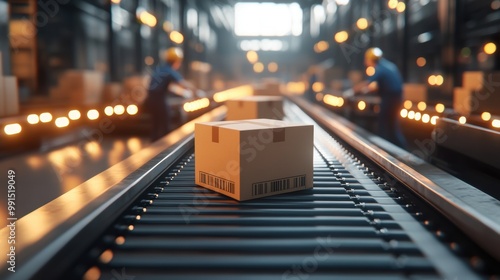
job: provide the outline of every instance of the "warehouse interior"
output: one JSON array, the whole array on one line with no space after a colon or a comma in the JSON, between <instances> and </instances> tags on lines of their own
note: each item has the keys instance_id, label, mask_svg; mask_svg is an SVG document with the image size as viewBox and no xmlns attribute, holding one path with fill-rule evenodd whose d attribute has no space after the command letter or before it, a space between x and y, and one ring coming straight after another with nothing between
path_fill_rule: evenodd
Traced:
<instances>
[{"instance_id":1,"label":"warehouse interior","mask_svg":"<svg viewBox=\"0 0 500 280\"><path fill-rule=\"evenodd\" d=\"M181 169L194 169L201 160L201 152L215 152L210 144L195 144L202 136L195 136L195 123L235 120L243 113L243 101L266 102L274 112L260 118L281 119L314 125L314 139L304 136L299 142L314 141L314 172L310 174L312 194L322 206L307 208L317 210L328 206L321 196L329 194L319 177L332 170L349 193L349 178L340 179L342 174L362 172L372 180L384 178L378 185L387 193L396 188L400 193L391 197L415 199L419 210L414 213L427 213L446 224L447 232L461 232L450 241L438 236L465 263L436 264L437 275L428 271L424 261L412 263L418 271L392 275L397 269L374 273L332 269L340 264L315 260L314 268L306 274L288 273L282 268L294 263L281 258L275 271L272 265L277 258L269 258L267 266L253 259L266 241L254 239L257 249L252 253L248 242L243 246L250 263L247 267L236 260L227 269L214 259L214 270L188 259L189 253L205 262L209 245L203 243L199 253L186 241L177 248L172 240L166 246L187 259L179 260L179 267L199 266L200 274L175 268L175 261L162 255L166 271L154 262L139 265L107 267L108 262L86 260L85 253L68 259L68 265L52 276L58 279L113 279L123 268L147 279L195 279L204 277L218 279L247 279L241 269L256 277L279 277L289 279L358 279L374 277L378 279L441 279L454 276L450 267L472 277L497 279L499 272L494 267L500 260L480 242L483 225L487 242L498 242L500 221L495 213L500 197L500 58L500 0L494 0L207 0L0 0L0 171L4 174L14 173L15 195L15 218L38 225L56 213L58 202L79 192L74 212L34 239L57 241L66 225L89 218L83 214L112 204L119 192L135 203L143 191L127 195L119 186L143 185L151 202L161 194L168 176L188 176L190 186L204 186L193 175L182 175ZM375 67L366 64L366 52L374 48L383 50L381 57L396 66L402 82L401 101L396 120L405 139L405 145L399 145L379 135L385 95L378 92L364 94L357 91L358 86L379 74ZM164 102L168 108L169 133L159 140L149 137L155 129L155 116L146 103L157 71L165 65L164 54L173 47L183 52L178 74L195 89L184 95L165 91ZM52 269L50 262L43 267L33 252L40 250L42 257L47 247L34 243L22 248L20 259L34 268L17 275L35 277ZM0 219L9 220L11 202L10 182L0 196ZM293 156L300 150L290 148L286 165L273 167L271 174L300 165ZM109 257L109 249L97 241L89 241L84 249L95 248L100 258ZM232 254L242 254L221 244L222 259L231 260ZM205 130L212 133L211 142L218 142L224 128ZM208 203L224 209L213 192L208 194ZM253 147L275 160L271 150L256 143ZM97 230L104 240L115 233L107 228ZM454 248L458 240L473 244L462 251ZM102 212L123 212L130 205L121 205ZM273 142L285 141L285 136L273 130ZM324 153L336 145L347 154ZM174 186L173 201L185 199ZM221 160L232 151L228 146L220 152ZM195 213L213 213L205 205ZM364 262L377 264L370 252ZM328 267L315 275L320 263ZM459 221L458 213L473 220ZM113 214L101 215L112 220L119 219ZM227 236L232 242L244 235ZM227 205L241 202L233 197ZM176 155L176 148L187 155ZM280 206L262 206L264 210ZM410 191L399 189L410 185Z\"/></svg>"}]
</instances>

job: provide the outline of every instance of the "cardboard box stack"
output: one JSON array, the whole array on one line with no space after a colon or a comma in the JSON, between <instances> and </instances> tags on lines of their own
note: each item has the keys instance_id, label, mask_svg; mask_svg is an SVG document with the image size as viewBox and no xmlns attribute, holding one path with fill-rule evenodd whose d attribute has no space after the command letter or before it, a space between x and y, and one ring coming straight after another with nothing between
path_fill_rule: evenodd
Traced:
<instances>
[{"instance_id":1,"label":"cardboard box stack","mask_svg":"<svg viewBox=\"0 0 500 280\"><path fill-rule=\"evenodd\" d=\"M142 104L144 101L146 99L150 80L149 76L132 76L123 80L123 95L121 99L128 104Z\"/></svg>"},{"instance_id":2,"label":"cardboard box stack","mask_svg":"<svg viewBox=\"0 0 500 280\"><path fill-rule=\"evenodd\" d=\"M0 117L10 116L19 114L19 96L18 89L17 78L13 76L3 76L2 57L0 52Z\"/></svg>"},{"instance_id":3,"label":"cardboard box stack","mask_svg":"<svg viewBox=\"0 0 500 280\"><path fill-rule=\"evenodd\" d=\"M479 71L465 71L463 74L462 78L463 78L462 84L465 89L472 91L480 90L483 86L483 82L485 78L483 72Z\"/></svg>"},{"instance_id":4,"label":"cardboard box stack","mask_svg":"<svg viewBox=\"0 0 500 280\"><path fill-rule=\"evenodd\" d=\"M201 186L240 201L312 188L313 184L313 125L292 124L277 120L264 119L252 120L199 123L195 124L195 183Z\"/></svg>"},{"instance_id":5,"label":"cardboard box stack","mask_svg":"<svg viewBox=\"0 0 500 280\"><path fill-rule=\"evenodd\" d=\"M189 79L192 84L197 88L206 91L210 89L210 78L209 76L211 72L211 65L208 63L200 61L193 61L190 65L190 72Z\"/></svg>"},{"instance_id":6,"label":"cardboard box stack","mask_svg":"<svg viewBox=\"0 0 500 280\"><path fill-rule=\"evenodd\" d=\"M405 83L403 86L403 100L409 100L413 102L427 101L427 89L426 85L422 84L410 83Z\"/></svg>"},{"instance_id":7,"label":"cardboard box stack","mask_svg":"<svg viewBox=\"0 0 500 280\"><path fill-rule=\"evenodd\" d=\"M112 83L108 83L104 86L103 99L104 102L111 103L119 99L122 93L123 89L123 87L121 83L114 82Z\"/></svg>"},{"instance_id":8,"label":"cardboard box stack","mask_svg":"<svg viewBox=\"0 0 500 280\"><path fill-rule=\"evenodd\" d=\"M283 107L283 98L279 96L248 96L243 98L231 99L226 101L227 111L226 120L233 120L256 119L262 118L271 119L277 119L281 120L284 116Z\"/></svg>"},{"instance_id":9,"label":"cardboard box stack","mask_svg":"<svg viewBox=\"0 0 500 280\"><path fill-rule=\"evenodd\" d=\"M462 115L470 115L471 111L470 100L471 102L472 95L472 91L469 90L464 88L459 87L455 87L453 93L453 110Z\"/></svg>"},{"instance_id":10,"label":"cardboard box stack","mask_svg":"<svg viewBox=\"0 0 500 280\"><path fill-rule=\"evenodd\" d=\"M51 98L71 102L72 104L93 105L97 104L101 102L104 85L104 77L102 73L97 71L83 70L68 70L59 76L58 87L51 89Z\"/></svg>"},{"instance_id":11,"label":"cardboard box stack","mask_svg":"<svg viewBox=\"0 0 500 280\"><path fill-rule=\"evenodd\" d=\"M453 104L454 110L459 113L464 115L475 114L480 114L483 112L488 112L495 115L500 115L500 89L497 84L500 84L500 72L486 73L478 71L468 71L463 73L463 87L454 89Z\"/></svg>"},{"instance_id":12,"label":"cardboard box stack","mask_svg":"<svg viewBox=\"0 0 500 280\"><path fill-rule=\"evenodd\" d=\"M281 84L279 80L274 78L266 78L268 79L263 79L262 84L263 85L258 85L254 86L254 95L273 96L280 96L282 95L281 88Z\"/></svg>"}]
</instances>

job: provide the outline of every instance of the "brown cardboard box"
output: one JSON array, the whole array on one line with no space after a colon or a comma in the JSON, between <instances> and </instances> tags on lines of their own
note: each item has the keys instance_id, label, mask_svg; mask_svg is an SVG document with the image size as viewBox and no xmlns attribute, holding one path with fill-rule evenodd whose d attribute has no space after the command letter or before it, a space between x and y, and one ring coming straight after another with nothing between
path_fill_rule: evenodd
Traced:
<instances>
[{"instance_id":1,"label":"brown cardboard box","mask_svg":"<svg viewBox=\"0 0 500 280\"><path fill-rule=\"evenodd\" d=\"M453 109L458 113L464 115L470 115L471 111L471 100L473 95L471 90L463 88L457 87L455 89L454 87L453 98Z\"/></svg>"},{"instance_id":2,"label":"brown cardboard box","mask_svg":"<svg viewBox=\"0 0 500 280\"><path fill-rule=\"evenodd\" d=\"M255 85L254 88L254 95L273 96L280 96L282 95L281 90L281 84L279 80L274 78L268 78L263 80L261 85Z\"/></svg>"},{"instance_id":3,"label":"brown cardboard box","mask_svg":"<svg viewBox=\"0 0 500 280\"><path fill-rule=\"evenodd\" d=\"M51 87L49 90L49 95L51 100L63 101L67 101L69 100L69 96L62 91L61 90L58 85L55 87Z\"/></svg>"},{"instance_id":4,"label":"brown cardboard box","mask_svg":"<svg viewBox=\"0 0 500 280\"><path fill-rule=\"evenodd\" d=\"M103 99L104 102L113 102L120 99L119 98L122 93L123 90L122 85L123 84L114 82L112 83L108 83L104 86Z\"/></svg>"},{"instance_id":5,"label":"brown cardboard box","mask_svg":"<svg viewBox=\"0 0 500 280\"><path fill-rule=\"evenodd\" d=\"M125 103L130 104L142 104L146 98L148 90L150 77L142 76L132 76L123 80L123 94L121 98Z\"/></svg>"},{"instance_id":6,"label":"brown cardboard box","mask_svg":"<svg viewBox=\"0 0 500 280\"><path fill-rule=\"evenodd\" d=\"M427 100L427 89L426 85L423 84L419 84L405 83L403 87L403 100L409 100L414 102L418 102L422 101L426 102Z\"/></svg>"},{"instance_id":7,"label":"brown cardboard box","mask_svg":"<svg viewBox=\"0 0 500 280\"><path fill-rule=\"evenodd\" d=\"M245 97L227 100L226 102L227 110L226 120L233 120L256 119L262 118L271 119L282 119L284 115L283 108L283 98L278 96L249 96Z\"/></svg>"},{"instance_id":8,"label":"brown cardboard box","mask_svg":"<svg viewBox=\"0 0 500 280\"><path fill-rule=\"evenodd\" d=\"M256 84L254 85L253 86L253 95L256 96L266 96L267 94L267 90L265 86L264 85Z\"/></svg>"},{"instance_id":9,"label":"brown cardboard box","mask_svg":"<svg viewBox=\"0 0 500 280\"><path fill-rule=\"evenodd\" d=\"M477 76L475 77L476 81L475 85L472 84L473 76L469 76L468 84L469 88L454 88L454 98L453 100L454 110L459 113L464 115L475 114L481 114L484 112L488 112L494 115L500 115L500 87L498 86L500 83L500 72L494 72L482 74L481 79ZM475 87L477 89L470 89ZM464 84L465 86L465 79Z\"/></svg>"},{"instance_id":10,"label":"brown cardboard box","mask_svg":"<svg viewBox=\"0 0 500 280\"><path fill-rule=\"evenodd\" d=\"M59 83L58 87L60 91L60 95L66 96L69 101L76 104L77 103L85 105L93 105L98 104L101 100L104 83L104 77L102 73L96 71L80 70L68 70L61 75L59 79Z\"/></svg>"},{"instance_id":11,"label":"brown cardboard box","mask_svg":"<svg viewBox=\"0 0 500 280\"><path fill-rule=\"evenodd\" d=\"M462 84L464 89L467 89L472 91L481 89L483 86L484 77L484 73L480 71L465 71L463 74L463 79Z\"/></svg>"},{"instance_id":12,"label":"brown cardboard box","mask_svg":"<svg viewBox=\"0 0 500 280\"><path fill-rule=\"evenodd\" d=\"M36 38L36 33L31 33L37 31L32 29L36 28L34 27L32 21L24 19L9 19L9 36L13 49L20 49L24 48L27 49L32 48L34 41Z\"/></svg>"},{"instance_id":13,"label":"brown cardboard box","mask_svg":"<svg viewBox=\"0 0 500 280\"><path fill-rule=\"evenodd\" d=\"M198 123L195 126L195 182L199 185L241 201L283 193L312 188L313 184L313 125L292 124L277 120L263 119L254 119L252 120Z\"/></svg>"},{"instance_id":14,"label":"brown cardboard box","mask_svg":"<svg viewBox=\"0 0 500 280\"><path fill-rule=\"evenodd\" d=\"M18 89L17 78L13 76L3 76L4 92L4 96L3 100L4 106L4 112L6 116L11 116L19 114L19 98Z\"/></svg>"}]
</instances>

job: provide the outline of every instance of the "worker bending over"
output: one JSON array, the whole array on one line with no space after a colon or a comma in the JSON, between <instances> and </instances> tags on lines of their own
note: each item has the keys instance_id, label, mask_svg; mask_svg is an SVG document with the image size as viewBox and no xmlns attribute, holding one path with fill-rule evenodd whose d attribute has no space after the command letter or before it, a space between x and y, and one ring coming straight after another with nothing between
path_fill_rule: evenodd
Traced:
<instances>
[{"instance_id":1,"label":"worker bending over","mask_svg":"<svg viewBox=\"0 0 500 280\"><path fill-rule=\"evenodd\" d=\"M166 50L163 55L164 65L158 66L152 74L148 90L148 95L144 103L144 108L151 115L153 128L151 138L152 141L156 141L170 131L171 119L171 114L166 96L169 94L173 94L181 96L185 98L189 98L193 97L193 92L197 92L195 88L183 78L177 70L180 68L183 58L183 53L181 49L176 47L173 47Z\"/></svg>"},{"instance_id":2,"label":"worker bending over","mask_svg":"<svg viewBox=\"0 0 500 280\"><path fill-rule=\"evenodd\" d=\"M365 64L368 68L370 66L375 68L375 73L365 81L355 86L353 90L357 93L363 93L378 92L381 98L380 111L378 118L378 135L403 148L406 148L406 142L402 132L399 117L399 113L402 107L402 101L403 81L400 73L395 64L384 58L383 53L379 48L370 48L365 53Z\"/></svg>"}]
</instances>

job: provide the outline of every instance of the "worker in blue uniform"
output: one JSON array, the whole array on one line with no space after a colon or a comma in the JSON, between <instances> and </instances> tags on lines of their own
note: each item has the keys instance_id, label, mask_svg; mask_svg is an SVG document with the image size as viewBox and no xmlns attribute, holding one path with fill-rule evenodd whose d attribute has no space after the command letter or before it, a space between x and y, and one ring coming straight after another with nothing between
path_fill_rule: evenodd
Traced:
<instances>
[{"instance_id":1,"label":"worker in blue uniform","mask_svg":"<svg viewBox=\"0 0 500 280\"><path fill-rule=\"evenodd\" d=\"M313 103L317 102L316 101L316 93L313 88L314 82L315 84L318 80L318 76L316 72L316 70L314 66L312 66L309 70L308 72L309 76L309 82L308 87L305 93L305 96L307 100Z\"/></svg>"},{"instance_id":2,"label":"worker in blue uniform","mask_svg":"<svg viewBox=\"0 0 500 280\"><path fill-rule=\"evenodd\" d=\"M163 55L163 58L165 62L163 65L157 67L152 74L148 90L148 95L144 103L144 107L147 113L151 114L153 127L151 138L152 142L157 140L169 132L171 123L171 114L166 97L167 94L174 94L182 96L186 98L190 98L196 90L191 84L184 80L180 73L176 71L182 66L183 54L181 48L173 47L166 50Z\"/></svg>"},{"instance_id":3,"label":"worker in blue uniform","mask_svg":"<svg viewBox=\"0 0 500 280\"><path fill-rule=\"evenodd\" d=\"M381 98L380 110L378 118L378 134L387 140L403 148L406 148L406 142L401 129L399 118L399 114L402 107L402 101L403 81L400 73L396 65L383 57L383 52L378 48L370 48L365 53L365 65L368 67L374 67L375 71L374 75L370 76L366 81L354 87L354 91L363 93L378 92Z\"/></svg>"}]
</instances>

